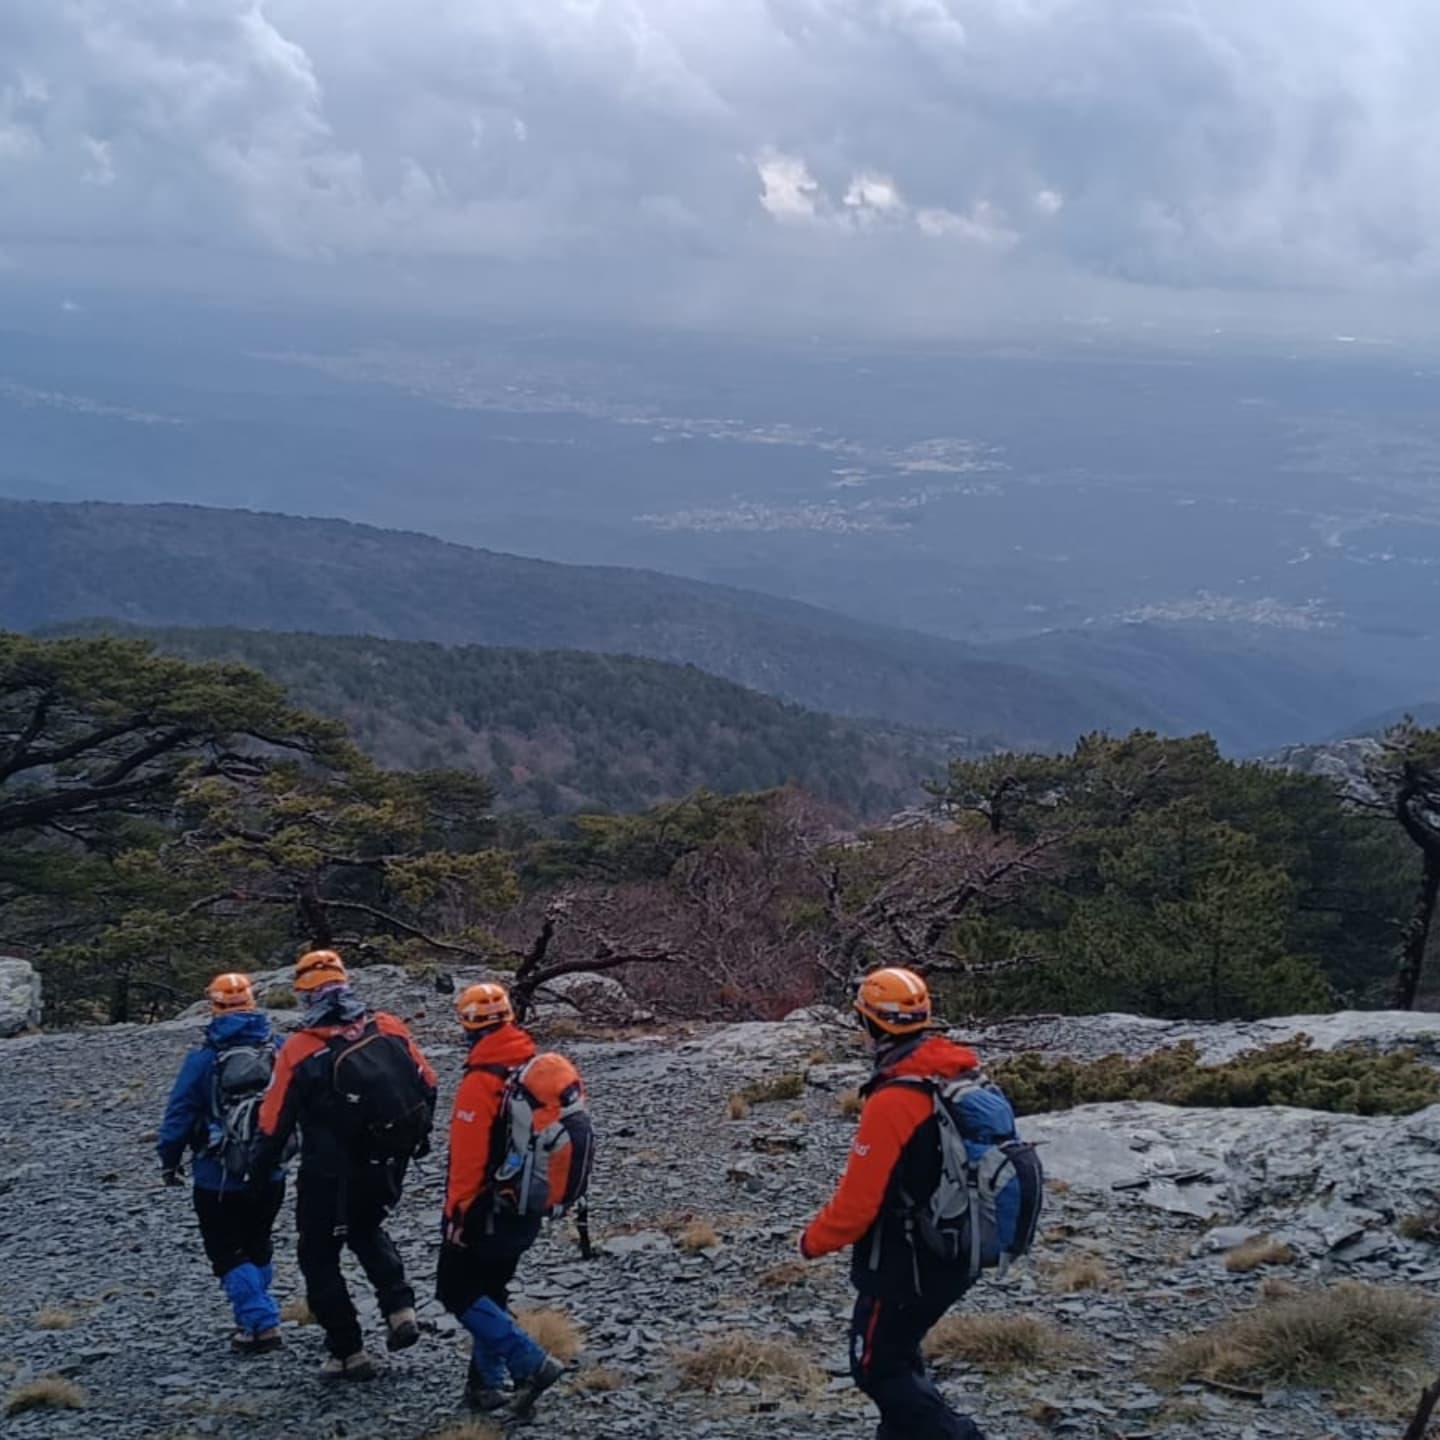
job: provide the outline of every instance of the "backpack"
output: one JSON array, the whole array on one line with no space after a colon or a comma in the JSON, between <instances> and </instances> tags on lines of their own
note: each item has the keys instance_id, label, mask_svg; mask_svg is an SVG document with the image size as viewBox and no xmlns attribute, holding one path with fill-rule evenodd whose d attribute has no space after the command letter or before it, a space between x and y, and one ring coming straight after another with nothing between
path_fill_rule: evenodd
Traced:
<instances>
[{"instance_id":1,"label":"backpack","mask_svg":"<svg viewBox=\"0 0 1440 1440\"><path fill-rule=\"evenodd\" d=\"M495 1067L508 1078L496 1121L489 1188L495 1215L559 1218L585 1197L593 1165L596 1140L582 1080L574 1064L558 1053L541 1053L516 1070Z\"/></svg>"},{"instance_id":2,"label":"backpack","mask_svg":"<svg viewBox=\"0 0 1440 1440\"><path fill-rule=\"evenodd\" d=\"M378 1164L411 1159L429 1137L433 1117L429 1096L407 1044L401 1037L384 1033L369 1018L357 1036L353 1030L333 1037L326 1043L332 1057L332 1088L337 1129L354 1159Z\"/></svg>"},{"instance_id":3,"label":"backpack","mask_svg":"<svg viewBox=\"0 0 1440 1440\"><path fill-rule=\"evenodd\" d=\"M898 1077L885 1083L919 1085L931 1095L939 1134L940 1179L926 1201L901 1195L921 1248L945 1263L960 1267L971 1284L986 1270L995 1268L1002 1276L1014 1259L1027 1254L1034 1242L1043 1205L1044 1173L1036 1149L1018 1139L1013 1109L1002 1091L987 1079L970 1076L947 1080Z\"/></svg>"},{"instance_id":4,"label":"backpack","mask_svg":"<svg viewBox=\"0 0 1440 1440\"><path fill-rule=\"evenodd\" d=\"M259 1113L273 1070L275 1052L273 1043L268 1042L260 1046L234 1045L216 1049L211 1088L211 1121L206 1152L218 1160L227 1178L242 1182L250 1178L256 1142Z\"/></svg>"}]
</instances>

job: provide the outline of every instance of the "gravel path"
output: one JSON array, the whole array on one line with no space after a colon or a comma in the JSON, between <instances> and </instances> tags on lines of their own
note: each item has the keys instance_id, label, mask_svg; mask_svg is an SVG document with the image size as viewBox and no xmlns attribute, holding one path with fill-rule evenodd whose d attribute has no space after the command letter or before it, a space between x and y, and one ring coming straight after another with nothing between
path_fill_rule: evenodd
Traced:
<instances>
[{"instance_id":1,"label":"gravel path","mask_svg":"<svg viewBox=\"0 0 1440 1440\"><path fill-rule=\"evenodd\" d=\"M575 1371L608 1369L613 1390L568 1383L548 1396L527 1431L606 1440L658 1440L669 1436L860 1440L873 1434L872 1414L845 1377L845 1329L850 1300L841 1259L809 1267L798 1279L787 1270L797 1229L826 1195L853 1133L837 1099L854 1080L853 1060L813 1067L801 1099L755 1105L747 1118L731 1120L726 1099L748 1078L806 1066L819 1035L803 1024L607 1041L560 1040L586 1072L604 1148L593 1201L601 1255L587 1265L563 1226L548 1234L522 1267L517 1305L561 1308L579 1324L586 1344ZM316 1329L288 1323L283 1354L243 1362L227 1352L228 1309L204 1262L187 1193L159 1186L152 1142L169 1083L197 1028L186 1022L28 1037L0 1044L0 1390L41 1375L66 1375L87 1392L85 1411L33 1410L0 1423L6 1437L283 1437L431 1437L456 1421L464 1366L458 1327L430 1299L444 1170L438 1157L419 1165L393 1227L422 1298L423 1344L394 1359L370 1386L324 1387L313 1374L323 1354ZM1261 1275L1230 1275L1203 1244L1203 1222L1146 1207L1130 1196L1055 1195L1042 1258L976 1291L965 1310L1042 1315L1086 1348L1001 1375L945 1368L944 1387L983 1422L992 1440L1173 1436L1180 1440L1382 1440L1401 1427L1334 1413L1319 1396L1278 1392L1258 1402L1193 1386L1177 1397L1159 1394L1139 1378L1167 1335L1189 1332L1252 1300ZM822 1378L804 1394L767 1382L728 1380L709 1393L681 1388L675 1353L735 1330L768 1338L813 1360ZM418 992L384 999L411 1020L450 1090L463 1056L442 1002ZM1052 1278L1057 1263L1091 1254L1103 1262L1115 1284L1104 1292L1058 1293ZM277 1293L283 1301L301 1294L288 1207L277 1241ZM714 1224L720 1243L693 1253L675 1242L687 1219L698 1217ZM70 1328L46 1328L45 1307L56 1307ZM378 1344L379 1320L370 1306L367 1323Z\"/></svg>"}]
</instances>

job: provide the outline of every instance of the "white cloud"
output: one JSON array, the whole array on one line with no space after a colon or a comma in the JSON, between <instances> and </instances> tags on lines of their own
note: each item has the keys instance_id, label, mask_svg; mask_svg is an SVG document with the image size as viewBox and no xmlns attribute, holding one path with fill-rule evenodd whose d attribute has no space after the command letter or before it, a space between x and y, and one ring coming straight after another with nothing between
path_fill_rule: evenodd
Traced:
<instances>
[{"instance_id":1,"label":"white cloud","mask_svg":"<svg viewBox=\"0 0 1440 1440\"><path fill-rule=\"evenodd\" d=\"M897 274L917 288L955 282L957 264L1004 264L1081 283L1418 291L1440 284L1440 102L1431 62L1440 49L1440 7L1431 0L1264 0L608 0L112 0L8 0L0 9L0 245L12 250L63 240L134 254L149 244L333 262L385 256L412 270L442 259L634 275L643 287L660 266L687 266L717 293L791 284L796 267L823 267L838 288Z\"/></svg>"},{"instance_id":2,"label":"white cloud","mask_svg":"<svg viewBox=\"0 0 1440 1440\"><path fill-rule=\"evenodd\" d=\"M819 187L801 158L774 150L766 150L757 157L755 164L762 188L760 203L770 216L781 222L813 219L817 215L820 196Z\"/></svg>"}]
</instances>

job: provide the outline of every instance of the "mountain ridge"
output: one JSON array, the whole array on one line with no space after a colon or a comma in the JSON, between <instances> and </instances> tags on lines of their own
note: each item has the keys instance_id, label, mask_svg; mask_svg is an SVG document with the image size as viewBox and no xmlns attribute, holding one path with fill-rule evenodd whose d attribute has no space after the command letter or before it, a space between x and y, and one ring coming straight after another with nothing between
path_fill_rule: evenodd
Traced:
<instances>
[{"instance_id":1,"label":"mountain ridge","mask_svg":"<svg viewBox=\"0 0 1440 1440\"><path fill-rule=\"evenodd\" d=\"M576 649L686 663L794 704L852 718L882 718L917 727L1043 746L1066 743L1079 731L1148 722L1152 714L1121 695L1044 676L941 638L879 626L793 601L648 571L565 565L463 546L414 532L387 531L343 521L177 505L152 506L0 500L0 624L29 629L105 616L140 625L296 630L532 649Z\"/></svg>"}]
</instances>

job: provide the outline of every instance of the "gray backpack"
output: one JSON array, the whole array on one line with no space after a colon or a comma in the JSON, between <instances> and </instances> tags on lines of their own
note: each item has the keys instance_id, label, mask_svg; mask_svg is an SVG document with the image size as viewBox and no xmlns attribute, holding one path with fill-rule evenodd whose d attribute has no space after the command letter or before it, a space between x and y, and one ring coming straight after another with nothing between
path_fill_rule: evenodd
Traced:
<instances>
[{"instance_id":1,"label":"gray backpack","mask_svg":"<svg viewBox=\"0 0 1440 1440\"><path fill-rule=\"evenodd\" d=\"M212 1080L212 1114L208 1152L220 1161L228 1178L243 1182L251 1177L260 1109L272 1075L275 1054L273 1044L267 1043L262 1046L235 1045L217 1049Z\"/></svg>"}]
</instances>

